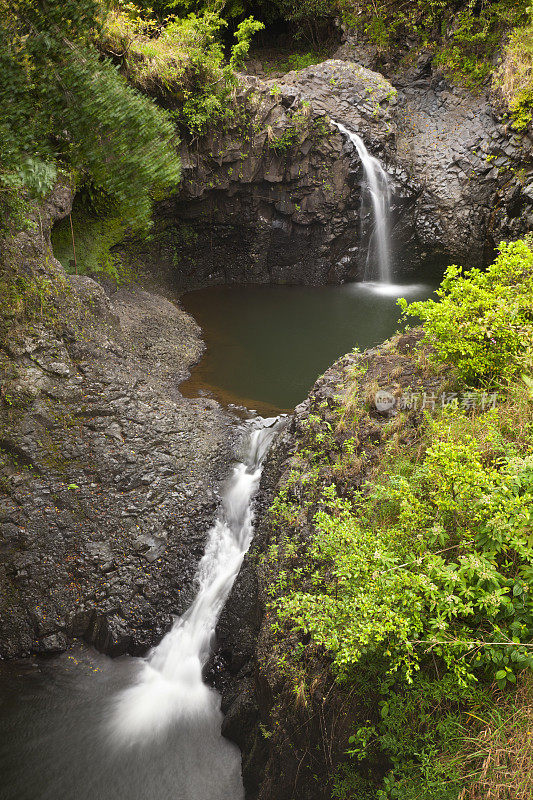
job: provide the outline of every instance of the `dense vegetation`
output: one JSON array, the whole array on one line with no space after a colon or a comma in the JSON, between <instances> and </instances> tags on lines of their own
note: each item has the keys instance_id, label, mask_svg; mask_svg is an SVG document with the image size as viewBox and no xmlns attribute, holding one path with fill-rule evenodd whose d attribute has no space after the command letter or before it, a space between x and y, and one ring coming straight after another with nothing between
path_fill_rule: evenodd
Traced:
<instances>
[{"instance_id":1,"label":"dense vegetation","mask_svg":"<svg viewBox=\"0 0 533 800\"><path fill-rule=\"evenodd\" d=\"M235 80L235 70L247 53L252 34L263 25L249 18L241 21L226 65L218 33L226 22L216 13L169 19L162 26L140 15L132 4L121 4L122 10L112 9L99 0L68 0L59 4L25 0L14 3L0 2L0 50L2 119L0 123L1 143L0 198L5 210L18 211L23 223L22 191L35 198L43 198L62 175L82 187L96 209L110 211L125 224L145 228L149 223L152 200L178 183L180 174L176 121L193 133L203 131L207 121L213 122L229 113L228 97ZM173 94L172 110L166 110L145 95L160 90Z\"/></svg>"},{"instance_id":2,"label":"dense vegetation","mask_svg":"<svg viewBox=\"0 0 533 800\"><path fill-rule=\"evenodd\" d=\"M222 15L233 26L248 13L268 24L279 21L291 24L295 33L312 51L319 51L324 38L331 34L331 23L335 17L340 18L347 29L359 35L361 41L373 43L383 58L411 60L422 50L433 51L436 65L451 79L475 90L484 86L493 74L495 89L501 92L515 118L520 121L519 105L530 106L531 82L531 27L529 19L529 0L482 0L475 2L460 0L409 0L399 5L392 0L247 0L239 0L224 4ZM209 0L191 2L170 0L149 5L162 17L166 14L204 11L213 8ZM502 67L497 65L497 57L502 45L508 38L509 42ZM138 0L136 5L145 9L148 4Z\"/></svg>"},{"instance_id":3,"label":"dense vegetation","mask_svg":"<svg viewBox=\"0 0 533 800\"><path fill-rule=\"evenodd\" d=\"M286 65L299 67L318 59L324 22L340 15L347 27L375 45L379 53L413 57L424 48L434 51L434 63L451 78L475 89L486 84L492 74L493 85L519 130L530 124L533 101L533 45L526 0L498 0L473 4L440 0L409 0L400 7L389 0L305 0L235 0L216 7L206 0L146 3L99 0L67 0L63 3L43 3L38 0L0 1L0 65L2 70L0 138L0 204L25 221L21 190L36 198L43 197L62 175L82 187L95 209L110 211L127 225L148 226L152 200L175 186L179 179L178 136L201 135L210 126L229 121L236 112L230 100L238 69L247 55L253 34L275 21L289 22L296 37L307 43L309 53L299 51ZM505 49L499 65L495 59L503 40Z\"/></svg>"},{"instance_id":4,"label":"dense vegetation","mask_svg":"<svg viewBox=\"0 0 533 800\"><path fill-rule=\"evenodd\" d=\"M277 539L269 555L277 630L290 630L299 637L299 659L288 658L296 686L305 674L306 660L316 647L330 657L333 671L346 692L362 693L369 718L354 731L347 748L351 763L337 777L335 797L447 800L490 797L525 800L533 791L533 765L530 741L532 680L525 675L533 669L533 601L530 594L533 570L533 256L528 241L502 245L496 263L486 272L449 267L438 297L403 309L424 321L426 345L418 351L428 373L440 371L448 399L444 406L434 397L424 410L403 410L389 424L379 462L360 486L366 456L358 441L369 407L360 393L365 367L357 367L339 393L336 425L318 413L309 416L306 436L298 454L302 468L295 469L270 511ZM315 508L311 538L304 544L298 534L303 509ZM504 693L519 683L523 705L517 712ZM390 767L379 786L364 775L374 775L385 757ZM498 742L499 753L493 752L488 736ZM506 772L499 784L497 768ZM369 686L374 703L368 708Z\"/></svg>"},{"instance_id":5,"label":"dense vegetation","mask_svg":"<svg viewBox=\"0 0 533 800\"><path fill-rule=\"evenodd\" d=\"M2 72L1 170L2 200L12 207L20 203L20 190L25 189L36 197L43 197L55 183L61 170L65 170L85 184L94 198L114 205L128 222L139 225L148 223L152 195L178 181L179 163L175 150L175 130L167 114L130 87L111 62L101 58L94 44L101 27L101 5L94 0L71 0L58 4L21 0L16 4L5 2L0 3L0 65Z\"/></svg>"}]
</instances>

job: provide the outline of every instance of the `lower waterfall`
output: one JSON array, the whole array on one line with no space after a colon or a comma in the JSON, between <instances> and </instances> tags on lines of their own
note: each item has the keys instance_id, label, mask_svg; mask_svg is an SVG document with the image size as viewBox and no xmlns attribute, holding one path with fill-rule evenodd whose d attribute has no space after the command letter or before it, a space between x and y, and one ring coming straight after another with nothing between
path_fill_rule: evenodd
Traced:
<instances>
[{"instance_id":1,"label":"lower waterfall","mask_svg":"<svg viewBox=\"0 0 533 800\"><path fill-rule=\"evenodd\" d=\"M203 683L202 670L208 658L217 621L253 537L253 499L258 488L264 459L279 425L278 418L257 418L247 423L253 428L249 436L244 460L236 465L229 480L217 518L209 533L205 552L199 564L197 575L198 592L191 606L177 621L158 646L154 648L145 661L137 682L116 696L110 727L113 742L127 745L145 741L162 733L172 725L205 720L220 724L219 695Z\"/></svg>"}]
</instances>

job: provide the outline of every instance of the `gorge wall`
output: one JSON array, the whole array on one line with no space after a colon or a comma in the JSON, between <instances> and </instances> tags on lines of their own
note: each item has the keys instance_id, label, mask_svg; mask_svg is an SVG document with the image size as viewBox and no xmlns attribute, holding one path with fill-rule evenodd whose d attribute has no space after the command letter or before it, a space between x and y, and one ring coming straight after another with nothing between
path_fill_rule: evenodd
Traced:
<instances>
[{"instance_id":1,"label":"gorge wall","mask_svg":"<svg viewBox=\"0 0 533 800\"><path fill-rule=\"evenodd\" d=\"M312 558L307 549L316 524L315 515L320 506L320 488L334 484L339 497L363 487L380 470L395 435L404 442L417 439L425 414L415 410L402 414L396 409L378 410L374 398L378 388L396 396L406 391L438 395L446 381L446 374L433 375L420 357L420 330L396 336L379 347L340 358L315 384L306 400L295 409L295 413L271 451L265 467L257 505L256 535L217 627L217 647L210 664L208 677L222 693L223 733L241 747L246 795L251 800L328 800L355 729L376 717L377 700L371 678L365 681L365 665L360 668L359 681L337 683L327 651L313 643L310 636L282 627L271 604L283 593L283 572L296 570ZM354 398L353 424L339 426L339 398L349 385ZM296 519L279 521L272 506L274 498L286 497L300 507ZM314 428L332 432L328 441L320 445L324 458L317 473L312 441ZM354 443L354 450L347 463L342 449L347 438ZM373 777L377 784L386 764L372 763Z\"/></svg>"},{"instance_id":2,"label":"gorge wall","mask_svg":"<svg viewBox=\"0 0 533 800\"><path fill-rule=\"evenodd\" d=\"M235 434L232 419L211 400L185 401L176 388L203 351L197 326L173 304L135 287L110 294L89 277L66 277L51 250L49 228L70 212L71 191L60 186L42 209L35 210L32 230L3 245L2 266L17 288L6 317L9 333L2 341L2 404L0 424L2 513L0 656L63 650L74 636L83 636L108 653L143 652L190 602L193 576L218 502L217 486L226 473ZM173 197L158 203L154 229L148 239L131 239L117 249L140 272L179 289L234 282L323 284L361 277L361 165L352 147L328 120L333 119L358 132L388 171L393 192L393 233L403 272L439 254L464 263L481 263L499 240L526 233L533 220L533 173L530 136L507 129L486 97L474 97L447 85L425 55L408 71L375 72L375 56L348 39L333 59L271 81L244 76L234 98L235 115L226 128L182 144L183 180ZM231 680L252 656L253 634L229 650ZM36 308L31 325L19 321L25 287L32 289ZM260 603L249 612L258 625L263 610ZM248 702L240 691L238 703Z\"/></svg>"},{"instance_id":3,"label":"gorge wall","mask_svg":"<svg viewBox=\"0 0 533 800\"><path fill-rule=\"evenodd\" d=\"M129 242L124 249L133 266L157 271L179 289L220 283L269 282L319 284L361 278L364 261L361 242L361 165L353 148L331 123L332 119L361 135L370 152L381 159L389 176L392 193L393 240L399 272L405 274L427 260L441 257L468 265L487 262L499 241L526 233L533 220L533 143L528 133L519 134L508 127L485 95L476 96L448 84L438 71L432 71L430 55L422 55L411 69L383 75L367 67L376 61L364 48L347 41L334 58L271 81L245 75L234 99L235 119L224 128L181 146L184 177L179 192L157 206L154 229L147 240Z\"/></svg>"}]
</instances>

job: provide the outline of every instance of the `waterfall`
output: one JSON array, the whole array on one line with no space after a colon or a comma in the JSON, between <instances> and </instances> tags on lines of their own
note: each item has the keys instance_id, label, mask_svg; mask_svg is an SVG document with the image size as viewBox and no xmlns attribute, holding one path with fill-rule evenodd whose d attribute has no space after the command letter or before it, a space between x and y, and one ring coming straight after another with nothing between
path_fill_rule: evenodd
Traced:
<instances>
[{"instance_id":1,"label":"waterfall","mask_svg":"<svg viewBox=\"0 0 533 800\"><path fill-rule=\"evenodd\" d=\"M116 699L110 726L113 741L128 744L146 740L165 731L173 723L185 724L208 718L220 724L219 695L202 682L202 669L208 659L217 621L252 539L253 533L253 499L258 488L263 461L279 425L277 418L265 419L257 418L248 423L252 428L247 444L247 452L243 462L236 465L230 478L216 520L209 533L205 552L199 564L197 575L198 590L192 605L174 624L170 631L144 661L137 683L120 693Z\"/></svg>"},{"instance_id":2,"label":"waterfall","mask_svg":"<svg viewBox=\"0 0 533 800\"><path fill-rule=\"evenodd\" d=\"M387 174L378 159L370 154L361 138L341 124L331 120L343 135L347 136L356 149L362 164L366 181L366 190L370 196L373 212L374 227L370 237L366 260L365 273L365 281L374 277L371 273L374 260L377 262L378 272L377 276L380 282L391 283L390 226L389 222L390 212L390 188ZM363 191L361 206L361 218L364 219L365 194Z\"/></svg>"}]
</instances>

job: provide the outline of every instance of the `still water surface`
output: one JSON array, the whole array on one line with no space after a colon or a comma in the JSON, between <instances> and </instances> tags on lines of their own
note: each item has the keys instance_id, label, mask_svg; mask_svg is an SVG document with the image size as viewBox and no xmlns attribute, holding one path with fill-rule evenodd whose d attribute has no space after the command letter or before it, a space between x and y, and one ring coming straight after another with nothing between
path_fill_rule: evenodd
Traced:
<instances>
[{"instance_id":1,"label":"still water surface","mask_svg":"<svg viewBox=\"0 0 533 800\"><path fill-rule=\"evenodd\" d=\"M179 387L185 396L210 395L224 403L242 405L266 414L288 411L304 399L317 377L341 355L355 347L362 349L378 344L397 330L400 313L396 299L403 296L412 301L427 298L439 282L430 278L419 283L404 285L353 283L340 286L310 287L282 286L272 287L211 287L182 295L181 304L195 318L202 328L207 350L201 361L194 369L190 379Z\"/></svg>"}]
</instances>

